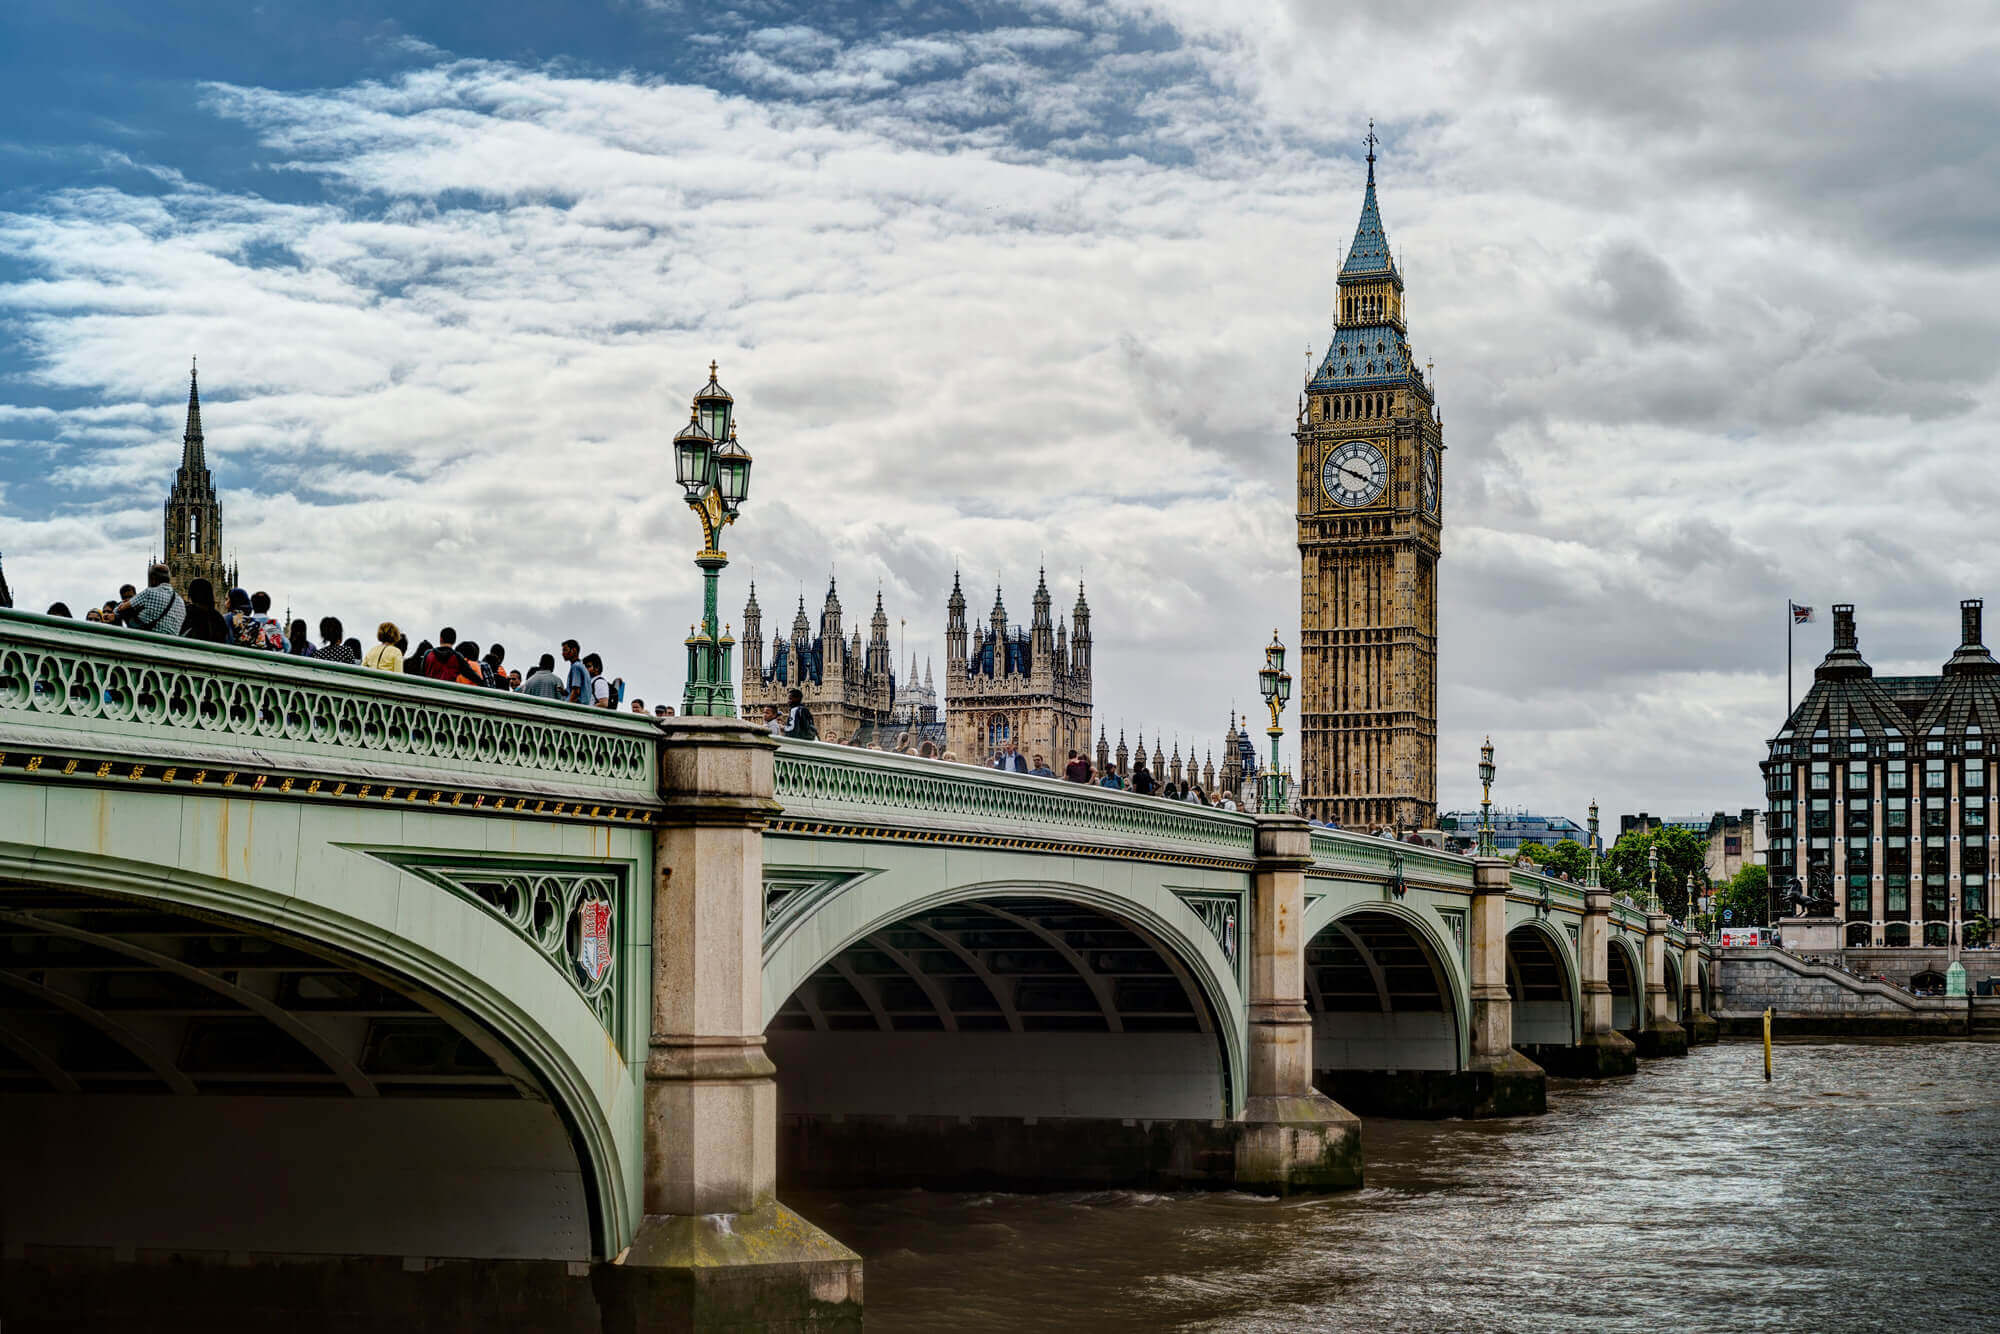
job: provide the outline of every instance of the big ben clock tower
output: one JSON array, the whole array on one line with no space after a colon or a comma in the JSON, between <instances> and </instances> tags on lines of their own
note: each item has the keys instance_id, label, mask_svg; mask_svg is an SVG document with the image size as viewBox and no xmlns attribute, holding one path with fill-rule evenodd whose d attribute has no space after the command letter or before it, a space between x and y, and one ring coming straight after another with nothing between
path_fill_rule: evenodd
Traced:
<instances>
[{"instance_id":1,"label":"big ben clock tower","mask_svg":"<svg viewBox=\"0 0 2000 1334\"><path fill-rule=\"evenodd\" d=\"M1297 427L1298 541L1302 564L1302 800L1306 815L1352 828L1424 828L1436 825L1436 566L1440 553L1444 445L1432 394L1409 349L1403 306L1404 283L1392 257L1378 211L1374 174L1376 139L1370 127L1366 192L1352 246L1340 268L1337 320L1325 357L1308 381Z\"/></svg>"}]
</instances>

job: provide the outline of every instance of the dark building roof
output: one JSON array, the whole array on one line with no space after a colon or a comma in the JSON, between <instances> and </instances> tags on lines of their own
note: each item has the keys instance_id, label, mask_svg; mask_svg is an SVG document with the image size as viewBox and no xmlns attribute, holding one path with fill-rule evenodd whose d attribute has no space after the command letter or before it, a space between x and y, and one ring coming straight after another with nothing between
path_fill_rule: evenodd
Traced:
<instances>
[{"instance_id":1,"label":"dark building roof","mask_svg":"<svg viewBox=\"0 0 2000 1334\"><path fill-rule=\"evenodd\" d=\"M1876 678L1860 652L1852 604L1834 605L1834 645L1814 673L1814 682L1772 745L1821 733L1832 739L1924 736L1936 730L1949 737L1961 737L1974 728L1977 734L2000 733L2000 665L1982 643L1982 600L1968 599L1961 603L1961 644L1937 676Z\"/></svg>"}]
</instances>

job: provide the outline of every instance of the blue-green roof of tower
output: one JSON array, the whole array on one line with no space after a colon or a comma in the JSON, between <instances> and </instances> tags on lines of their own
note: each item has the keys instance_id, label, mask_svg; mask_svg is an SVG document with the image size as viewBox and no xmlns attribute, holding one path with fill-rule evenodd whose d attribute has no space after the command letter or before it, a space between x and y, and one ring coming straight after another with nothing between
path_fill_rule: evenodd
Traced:
<instances>
[{"instance_id":1,"label":"blue-green roof of tower","mask_svg":"<svg viewBox=\"0 0 2000 1334\"><path fill-rule=\"evenodd\" d=\"M1340 271L1342 278L1394 273L1394 264L1377 206L1371 152L1368 181L1362 209L1352 244Z\"/></svg>"},{"instance_id":2,"label":"blue-green roof of tower","mask_svg":"<svg viewBox=\"0 0 2000 1334\"><path fill-rule=\"evenodd\" d=\"M1398 383L1416 372L1405 337L1388 323L1336 328L1327 353L1309 382L1309 389L1332 390Z\"/></svg>"}]
</instances>

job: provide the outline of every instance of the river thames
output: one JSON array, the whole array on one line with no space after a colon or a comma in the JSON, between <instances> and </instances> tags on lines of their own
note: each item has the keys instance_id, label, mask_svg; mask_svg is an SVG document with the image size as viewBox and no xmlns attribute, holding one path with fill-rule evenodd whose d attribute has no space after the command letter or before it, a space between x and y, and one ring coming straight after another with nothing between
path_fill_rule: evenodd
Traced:
<instances>
[{"instance_id":1,"label":"river thames","mask_svg":"<svg viewBox=\"0 0 2000 1334\"><path fill-rule=\"evenodd\" d=\"M1952 1331L2000 1328L2000 1044L1800 1042L1777 1047L1775 1082L1763 1083L1760 1047L1745 1042L1698 1048L1688 1059L1645 1062L1635 1078L1599 1085L1552 1080L1548 1116L1501 1122L1366 1122L1366 1189L1337 1196L1275 1203L1246 1196L1112 1192L1044 1196L899 1192L799 1195L794 1206L865 1255L870 1330L1482 1331Z\"/></svg>"}]
</instances>

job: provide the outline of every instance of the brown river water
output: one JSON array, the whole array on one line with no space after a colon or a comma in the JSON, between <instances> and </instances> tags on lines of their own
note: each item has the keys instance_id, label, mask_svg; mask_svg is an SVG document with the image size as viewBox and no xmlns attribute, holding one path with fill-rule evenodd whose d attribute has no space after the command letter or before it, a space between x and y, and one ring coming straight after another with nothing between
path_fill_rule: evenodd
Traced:
<instances>
[{"instance_id":1,"label":"brown river water","mask_svg":"<svg viewBox=\"0 0 2000 1334\"><path fill-rule=\"evenodd\" d=\"M1645 1062L1635 1078L1601 1084L1552 1081L1548 1116L1501 1122L1366 1122L1366 1188L1336 1196L1276 1202L1239 1195L1115 1191L1038 1196L893 1192L798 1194L787 1201L864 1255L870 1331L1480 1331L1896 1331L2000 1330L2000 1044L1795 1042L1777 1046L1774 1082L1764 1084L1760 1046L1744 1042L1699 1048L1687 1059Z\"/></svg>"}]
</instances>

